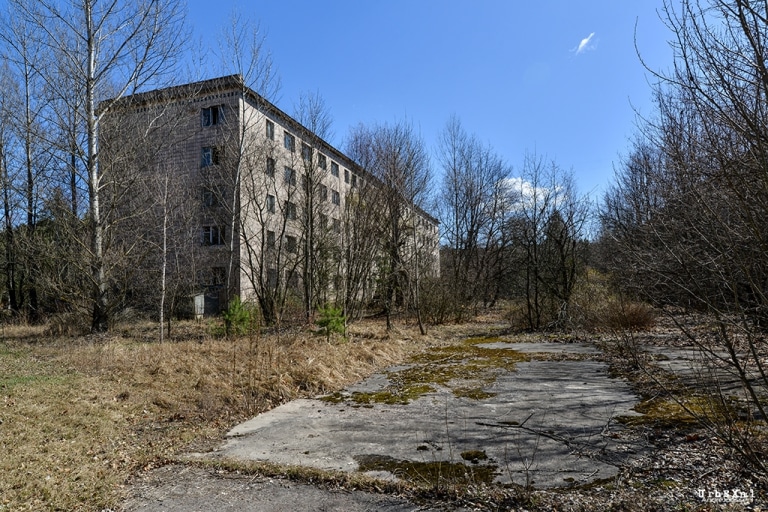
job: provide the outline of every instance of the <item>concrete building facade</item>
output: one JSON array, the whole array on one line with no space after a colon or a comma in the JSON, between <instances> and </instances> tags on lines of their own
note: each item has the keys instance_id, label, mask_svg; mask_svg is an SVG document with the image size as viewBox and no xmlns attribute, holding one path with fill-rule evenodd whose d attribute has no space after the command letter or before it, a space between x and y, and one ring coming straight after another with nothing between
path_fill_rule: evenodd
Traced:
<instances>
[{"instance_id":1,"label":"concrete building facade","mask_svg":"<svg viewBox=\"0 0 768 512\"><path fill-rule=\"evenodd\" d=\"M189 293L206 293L209 313L222 306L234 295L258 302L264 310L281 306L289 297L304 301L306 310L344 295L363 293L362 289L348 290L350 279L349 257L364 223L385 215L377 200L385 189L382 183L350 158L245 85L241 77L234 75L125 97L103 139L108 165L118 165L116 155L131 145L124 141L140 138L147 149L137 152L147 156L141 163L134 155L121 161L123 168L140 166L148 176L162 173L175 179L174 198L186 197L178 207L187 213L170 222L171 230L197 236L178 236L187 276L195 275ZM425 273L439 273L439 240L437 220L414 205L404 204L404 222L411 229L406 252L412 254ZM375 261L373 270L363 278L365 286L375 288Z\"/></svg>"}]
</instances>

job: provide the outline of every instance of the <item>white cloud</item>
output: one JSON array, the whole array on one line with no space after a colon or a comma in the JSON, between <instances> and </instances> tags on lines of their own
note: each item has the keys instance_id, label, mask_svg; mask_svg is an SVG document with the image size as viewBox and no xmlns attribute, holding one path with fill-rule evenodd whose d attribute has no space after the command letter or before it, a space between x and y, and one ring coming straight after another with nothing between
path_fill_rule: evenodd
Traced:
<instances>
[{"instance_id":1,"label":"white cloud","mask_svg":"<svg viewBox=\"0 0 768 512\"><path fill-rule=\"evenodd\" d=\"M502 185L506 190L507 195L513 201L514 205L511 209L516 210L522 208L530 208L539 202L550 196L551 189L545 187L535 186L529 181L521 177L512 177L504 180Z\"/></svg>"},{"instance_id":2,"label":"white cloud","mask_svg":"<svg viewBox=\"0 0 768 512\"><path fill-rule=\"evenodd\" d=\"M572 50L578 55L586 51L596 49L596 42L592 42L596 33L592 32L586 38L582 39L577 47Z\"/></svg>"}]
</instances>

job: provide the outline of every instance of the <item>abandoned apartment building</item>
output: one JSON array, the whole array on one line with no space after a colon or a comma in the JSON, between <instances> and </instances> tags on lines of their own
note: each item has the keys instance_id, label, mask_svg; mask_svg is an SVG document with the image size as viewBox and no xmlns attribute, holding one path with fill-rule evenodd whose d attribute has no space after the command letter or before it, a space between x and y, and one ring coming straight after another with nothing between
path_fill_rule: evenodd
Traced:
<instances>
[{"instance_id":1,"label":"abandoned apartment building","mask_svg":"<svg viewBox=\"0 0 768 512\"><path fill-rule=\"evenodd\" d=\"M259 287L285 290L298 294L307 279L313 279L312 286L331 300L344 284L345 262L338 248L351 242L344 239L345 223L352 222L344 210L365 187L372 187L376 195L385 186L351 159L244 84L241 76L233 75L127 96L119 101L106 123L100 142L105 169L117 176L135 176L113 186L127 199L121 208L137 219L121 225L144 230L149 223L136 214L151 194L154 205L161 204L166 216L163 235L170 281L188 297L195 297L195 314L216 314L234 295L253 300ZM414 205L404 205L414 234L412 246L430 266L430 273L439 273L439 237L437 220ZM144 259L159 268L156 258ZM153 243L161 247L161 240L156 237ZM140 182L144 192L136 191Z\"/></svg>"}]
</instances>

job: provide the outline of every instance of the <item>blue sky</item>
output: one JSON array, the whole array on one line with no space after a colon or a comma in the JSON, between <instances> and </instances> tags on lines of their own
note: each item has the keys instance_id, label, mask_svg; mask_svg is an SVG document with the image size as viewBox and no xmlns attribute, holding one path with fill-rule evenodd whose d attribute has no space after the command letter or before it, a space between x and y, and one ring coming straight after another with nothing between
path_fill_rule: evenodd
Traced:
<instances>
[{"instance_id":1,"label":"blue sky","mask_svg":"<svg viewBox=\"0 0 768 512\"><path fill-rule=\"evenodd\" d=\"M635 24L638 48L652 69L669 69L672 57L667 42L671 35L656 15L662 0L540 0L533 2L506 0L394 0L382 1L342 0L277 2L218 0L213 10L207 0L189 0L189 17L194 37L215 45L215 38L228 23L234 8L260 24L282 83L276 104L290 114L302 92L317 92L324 98L333 119L332 143L341 149L350 127L363 123L393 122L408 118L432 150L450 115L457 115L466 130L493 147L514 169L520 169L526 152L544 155L575 174L580 192L599 197L613 176L613 169L634 131L635 111L650 113L651 78L638 59L635 48Z\"/></svg>"}]
</instances>

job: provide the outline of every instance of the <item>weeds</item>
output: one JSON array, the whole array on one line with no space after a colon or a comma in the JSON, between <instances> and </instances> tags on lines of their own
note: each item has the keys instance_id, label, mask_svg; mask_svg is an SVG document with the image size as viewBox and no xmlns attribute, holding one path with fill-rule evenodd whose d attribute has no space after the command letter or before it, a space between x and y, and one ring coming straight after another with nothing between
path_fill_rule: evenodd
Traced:
<instances>
[{"instance_id":1,"label":"weeds","mask_svg":"<svg viewBox=\"0 0 768 512\"><path fill-rule=\"evenodd\" d=\"M263 335L257 342L249 336L218 340L202 333L204 326L181 322L177 328L175 342L160 344L142 341L144 325L119 326L120 335L109 336L96 343L44 338L44 327L24 334L25 342L9 340L10 328L0 351L0 469L0 510L98 510L117 507L122 498L123 486L130 475L174 459L178 453L188 450L206 451L214 447L229 428L255 414L292 399L335 390L362 378L381 367L401 361L416 346L400 342L363 341L331 346L309 335L282 336L279 344L273 335ZM371 327L355 326L361 332ZM194 341L179 340L182 335Z\"/></svg>"}]
</instances>

